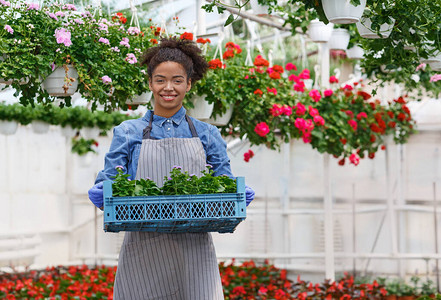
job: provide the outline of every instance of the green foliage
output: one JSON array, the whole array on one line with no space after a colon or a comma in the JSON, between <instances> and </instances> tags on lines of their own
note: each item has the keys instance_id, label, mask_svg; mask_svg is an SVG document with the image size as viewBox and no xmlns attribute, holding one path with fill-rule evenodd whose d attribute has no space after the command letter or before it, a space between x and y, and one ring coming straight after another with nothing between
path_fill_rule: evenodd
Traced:
<instances>
[{"instance_id":1,"label":"green foliage","mask_svg":"<svg viewBox=\"0 0 441 300\"><path fill-rule=\"evenodd\" d=\"M84 155L90 152L95 153L94 147L98 147L98 143L93 139L85 139L82 137L77 136L72 138L72 147L71 149L72 153L76 153L80 156Z\"/></svg>"},{"instance_id":2,"label":"green foliage","mask_svg":"<svg viewBox=\"0 0 441 300\"><path fill-rule=\"evenodd\" d=\"M137 116L129 116L119 112L91 111L84 107L77 106L75 107L66 107L62 109L53 105L34 105L34 107L21 105L21 104L16 103L11 105L0 104L0 120L17 120L21 125L26 125L30 123L34 120L40 120L53 125L58 125L65 127L69 125L73 128L78 129L85 127L97 127L104 131L110 130L113 127L128 119L137 118Z\"/></svg>"},{"instance_id":3,"label":"green foliage","mask_svg":"<svg viewBox=\"0 0 441 300\"><path fill-rule=\"evenodd\" d=\"M124 174L122 166L116 166L117 172L112 185L112 193L113 197L137 196L179 195L193 195L202 194L225 193L236 193L236 181L226 176L222 176L216 177L212 176L213 172L211 166L207 165L207 170L202 171L202 176L199 177L193 174L188 174L188 172L182 172L181 166L175 166L170 172L170 176L165 176L163 188L159 188L154 181L148 178L137 180L128 180L129 174Z\"/></svg>"}]
</instances>

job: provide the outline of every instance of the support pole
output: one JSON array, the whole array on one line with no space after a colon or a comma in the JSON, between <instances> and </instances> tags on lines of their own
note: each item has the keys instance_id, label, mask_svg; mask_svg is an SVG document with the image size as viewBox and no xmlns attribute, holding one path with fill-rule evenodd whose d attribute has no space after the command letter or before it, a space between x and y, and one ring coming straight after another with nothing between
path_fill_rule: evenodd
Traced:
<instances>
[{"instance_id":1,"label":"support pole","mask_svg":"<svg viewBox=\"0 0 441 300\"><path fill-rule=\"evenodd\" d=\"M335 282L335 263L334 242L333 211L332 187L330 167L330 155L325 152L323 161L324 169L324 215L325 251L325 278ZM323 89L329 87L330 61L330 52L328 43L319 43L319 54L321 79L320 88Z\"/></svg>"},{"instance_id":2,"label":"support pole","mask_svg":"<svg viewBox=\"0 0 441 300\"><path fill-rule=\"evenodd\" d=\"M435 244L435 253L439 255L438 240L438 230L437 228L438 226L437 209L436 182L433 182L433 189L434 217L434 228L435 240L434 238ZM440 289L439 274L439 260L435 258L436 272L436 285L438 293L439 293Z\"/></svg>"},{"instance_id":3,"label":"support pole","mask_svg":"<svg viewBox=\"0 0 441 300\"><path fill-rule=\"evenodd\" d=\"M203 0L196 0L197 2L197 8L196 6L197 12L197 30L196 35L201 35L206 34L206 15L205 10L204 10L201 8L204 4L205 1Z\"/></svg>"}]
</instances>

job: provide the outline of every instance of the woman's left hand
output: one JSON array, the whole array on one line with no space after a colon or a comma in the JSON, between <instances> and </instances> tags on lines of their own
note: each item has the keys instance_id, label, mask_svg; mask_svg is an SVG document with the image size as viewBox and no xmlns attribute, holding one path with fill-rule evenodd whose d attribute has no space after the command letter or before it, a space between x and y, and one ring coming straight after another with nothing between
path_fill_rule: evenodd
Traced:
<instances>
[{"instance_id":1,"label":"woman's left hand","mask_svg":"<svg viewBox=\"0 0 441 300\"><path fill-rule=\"evenodd\" d=\"M246 185L245 187L246 201L246 206L248 206L254 199L255 194L254 190L250 187Z\"/></svg>"}]
</instances>

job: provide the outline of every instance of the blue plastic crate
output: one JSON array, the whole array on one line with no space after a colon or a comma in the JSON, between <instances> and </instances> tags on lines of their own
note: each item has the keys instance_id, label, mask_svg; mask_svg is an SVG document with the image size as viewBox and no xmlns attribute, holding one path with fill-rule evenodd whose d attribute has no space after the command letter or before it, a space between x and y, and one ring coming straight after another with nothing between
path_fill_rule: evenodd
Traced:
<instances>
[{"instance_id":1,"label":"blue plastic crate","mask_svg":"<svg viewBox=\"0 0 441 300\"><path fill-rule=\"evenodd\" d=\"M142 231L172 233L195 232L217 232L222 233L233 232L238 224L246 218L245 180L244 177L237 177L237 193L193 195L155 196L129 197L112 197L112 181L104 181L104 231L108 232L131 231Z\"/></svg>"}]
</instances>

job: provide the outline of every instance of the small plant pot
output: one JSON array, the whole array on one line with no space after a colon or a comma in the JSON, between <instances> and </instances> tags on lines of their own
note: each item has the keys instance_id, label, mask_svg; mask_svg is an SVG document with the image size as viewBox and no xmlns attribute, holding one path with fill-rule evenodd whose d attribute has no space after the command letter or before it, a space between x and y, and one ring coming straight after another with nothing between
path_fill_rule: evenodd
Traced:
<instances>
[{"instance_id":1,"label":"small plant pot","mask_svg":"<svg viewBox=\"0 0 441 300\"><path fill-rule=\"evenodd\" d=\"M330 39L333 30L334 24L332 23L325 24L317 19L311 21L308 27L308 35L313 42L321 43L328 42Z\"/></svg>"},{"instance_id":2,"label":"small plant pot","mask_svg":"<svg viewBox=\"0 0 441 300\"><path fill-rule=\"evenodd\" d=\"M210 117L209 121L207 122L215 126L223 126L227 125L231 118L233 111L233 105L230 105L226 112L219 116L214 117Z\"/></svg>"},{"instance_id":3,"label":"small plant pot","mask_svg":"<svg viewBox=\"0 0 441 300\"><path fill-rule=\"evenodd\" d=\"M76 70L72 65L67 65L68 69L67 71L62 67L57 67L52 74L49 75L43 82L43 86L46 91L52 96L59 97L72 96L76 92L78 85L78 74Z\"/></svg>"},{"instance_id":4,"label":"small plant pot","mask_svg":"<svg viewBox=\"0 0 441 300\"><path fill-rule=\"evenodd\" d=\"M35 120L31 122L31 126L34 133L39 134L44 134L48 132L49 130L50 124L43 121L37 120Z\"/></svg>"},{"instance_id":5,"label":"small plant pot","mask_svg":"<svg viewBox=\"0 0 441 300\"><path fill-rule=\"evenodd\" d=\"M351 48L346 50L347 57L351 59L363 59L364 57L364 50L360 47L356 45L357 46L355 46Z\"/></svg>"},{"instance_id":6,"label":"small plant pot","mask_svg":"<svg viewBox=\"0 0 441 300\"><path fill-rule=\"evenodd\" d=\"M193 104L195 108L188 109L187 113L190 116L203 121L207 121L210 117L212 113L214 105L213 103L208 103L205 99L205 95L201 96L196 96L190 100Z\"/></svg>"},{"instance_id":7,"label":"small plant pot","mask_svg":"<svg viewBox=\"0 0 441 300\"><path fill-rule=\"evenodd\" d=\"M322 4L324 12L326 16L329 21L335 24L348 24L355 23L359 21L363 13L366 6L366 0L361 0L360 5L356 6L352 5L349 0L322 0Z\"/></svg>"},{"instance_id":8,"label":"small plant pot","mask_svg":"<svg viewBox=\"0 0 441 300\"><path fill-rule=\"evenodd\" d=\"M73 128L69 125L60 128L61 133L64 137L71 138L75 136L77 131L77 130Z\"/></svg>"},{"instance_id":9,"label":"small plant pot","mask_svg":"<svg viewBox=\"0 0 441 300\"><path fill-rule=\"evenodd\" d=\"M361 20L360 21L356 23L357 30L361 37L370 39L374 39L387 38L391 33L393 29L394 25L395 19L391 18L389 19L392 19L392 24L388 24L386 23L381 25L380 28L380 35L378 35L376 31L371 28L372 23L370 19L371 18L361 18Z\"/></svg>"},{"instance_id":10,"label":"small plant pot","mask_svg":"<svg viewBox=\"0 0 441 300\"><path fill-rule=\"evenodd\" d=\"M333 29L333 30L329 43L329 48L331 49L346 50L348 46L350 38L349 30L341 28L337 28L339 29Z\"/></svg>"},{"instance_id":11,"label":"small plant pot","mask_svg":"<svg viewBox=\"0 0 441 300\"><path fill-rule=\"evenodd\" d=\"M0 133L4 135L10 135L15 134L18 128L18 122L13 120L11 121L4 120L0 120Z\"/></svg>"},{"instance_id":12,"label":"small plant pot","mask_svg":"<svg viewBox=\"0 0 441 300\"><path fill-rule=\"evenodd\" d=\"M140 95L137 95L131 99L128 99L126 102L127 105L141 105L149 103L152 97L152 92L145 92Z\"/></svg>"},{"instance_id":13,"label":"small plant pot","mask_svg":"<svg viewBox=\"0 0 441 300\"><path fill-rule=\"evenodd\" d=\"M96 127L85 127L81 129L81 136L85 139L94 139L98 138L98 137L100 133L100 128Z\"/></svg>"}]
</instances>

